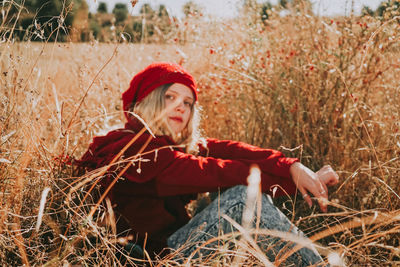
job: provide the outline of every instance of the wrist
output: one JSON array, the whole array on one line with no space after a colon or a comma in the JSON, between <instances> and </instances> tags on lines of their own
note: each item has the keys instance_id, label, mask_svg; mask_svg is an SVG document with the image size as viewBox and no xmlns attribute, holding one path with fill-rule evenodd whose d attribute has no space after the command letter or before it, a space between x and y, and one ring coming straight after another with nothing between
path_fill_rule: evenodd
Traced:
<instances>
[{"instance_id":1,"label":"wrist","mask_svg":"<svg viewBox=\"0 0 400 267\"><path fill-rule=\"evenodd\" d=\"M299 162L296 162L294 163L290 166L289 171L292 177L293 178L296 173L297 173L299 169L301 169L303 165Z\"/></svg>"}]
</instances>

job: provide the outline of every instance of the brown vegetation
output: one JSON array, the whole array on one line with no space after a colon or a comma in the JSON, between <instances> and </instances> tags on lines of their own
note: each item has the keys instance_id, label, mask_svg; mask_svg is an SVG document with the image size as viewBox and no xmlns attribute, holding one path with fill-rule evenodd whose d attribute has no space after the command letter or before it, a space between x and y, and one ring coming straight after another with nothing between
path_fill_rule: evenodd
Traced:
<instances>
[{"instance_id":1,"label":"brown vegetation","mask_svg":"<svg viewBox=\"0 0 400 267\"><path fill-rule=\"evenodd\" d=\"M112 265L118 248L113 228L104 224L105 219L113 220L112 209L104 203L91 220L87 216L93 203L85 185L92 183L97 174L75 177L70 160L80 156L93 137L123 124L120 94L126 89L133 74L153 61L173 61L184 65L198 80L203 114L204 135L224 139L234 139L265 147L281 149L289 156L295 156L315 170L328 162L340 173L341 183L330 192L332 201L328 214L320 214L306 208L299 198L280 203L291 219L328 251L335 251L346 259L348 265L394 265L400 262L400 180L400 27L396 17L383 20L371 17L322 18L293 12L284 18L272 12L266 22L258 20L258 14L250 9L235 20L221 21L192 17L180 21L176 31L169 34L165 45L112 43L14 43L10 38L1 44L0 99L0 208L0 261L2 265L38 265L85 264ZM232 258L215 254L210 260L225 265L231 264ZM260 261L245 252L246 261L256 266ZM41 197L45 206L40 208ZM156 264L167 263L160 259Z\"/></svg>"}]
</instances>

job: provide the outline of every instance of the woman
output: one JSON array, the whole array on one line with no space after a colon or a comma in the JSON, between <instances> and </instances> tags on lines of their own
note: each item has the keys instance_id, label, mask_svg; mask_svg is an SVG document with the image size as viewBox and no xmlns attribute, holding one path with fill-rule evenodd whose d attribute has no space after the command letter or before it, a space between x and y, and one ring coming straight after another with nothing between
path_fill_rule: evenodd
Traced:
<instances>
[{"instance_id":1,"label":"woman","mask_svg":"<svg viewBox=\"0 0 400 267\"><path fill-rule=\"evenodd\" d=\"M199 120L196 83L191 75L178 64L159 62L152 64L134 76L127 91L122 94L123 105L127 122L124 129L112 131L105 136L95 138L79 163L89 171L106 165L113 161L120 151L125 151L119 159L121 163L109 171L102 184L105 188L115 179L119 179L113 186L109 196L119 217L117 224L119 234L131 234L135 242L146 249L152 257L168 247L176 249L188 241L200 242L218 234L221 229L228 233L232 227L218 216L218 212L226 214L240 223L245 199L245 187L238 185L246 185L250 166L256 164L261 172L261 184L263 192L270 193L273 186L280 185L273 195L294 194L299 190L308 204L312 205L311 193L317 199L322 210L326 212L327 186L338 183L338 175L328 166L315 173L301 164L296 158L287 158L279 151L260 148L239 142L200 138L198 126ZM261 227L297 233L297 229L275 208L269 199L263 196L262 202ZM190 220L185 207L191 200L195 199L197 193L216 191L220 188L230 188L202 212ZM313 250L304 248L293 256L292 261L302 260L305 265L318 262L322 258ZM266 249L268 258L273 261L276 254L286 245L278 239L271 239L261 246L265 247L274 244L283 243L272 249ZM189 256L197 246L189 244L183 252L184 257Z\"/></svg>"}]
</instances>

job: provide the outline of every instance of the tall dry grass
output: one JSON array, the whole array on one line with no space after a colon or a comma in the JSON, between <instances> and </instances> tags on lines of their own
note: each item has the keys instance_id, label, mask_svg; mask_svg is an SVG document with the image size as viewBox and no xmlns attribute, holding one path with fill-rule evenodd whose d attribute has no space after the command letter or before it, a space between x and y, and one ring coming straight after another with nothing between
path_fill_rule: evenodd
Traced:
<instances>
[{"instance_id":1,"label":"tall dry grass","mask_svg":"<svg viewBox=\"0 0 400 267\"><path fill-rule=\"evenodd\" d=\"M200 87L200 102L203 106L203 126L205 135L219 138L240 140L264 147L280 148L289 156L295 156L315 170L328 162L340 173L342 183L330 192L332 201L328 214L318 214L316 210L308 210L299 198L281 202L282 208L292 220L304 230L312 240L341 255L349 265L399 265L400 175L400 94L400 29L397 19L380 20L370 17L322 18L295 11L283 18L273 12L265 24L257 19L258 13L250 8L237 19L227 21L205 20L201 17L190 17L179 22L167 45L111 43L16 43L6 34L13 25L1 25L1 29L0 114L1 143L0 148L1 189L0 198L0 261L2 265L118 264L116 257L121 249L113 225L103 221L113 221L112 208L104 202L90 220L87 216L93 207L95 188L87 195L88 185L95 182L96 173L77 178L69 160L80 157L93 137L123 125L120 96L135 73L155 60L178 62L193 73ZM249 265L262 263L249 249L244 253L240 250L225 254L216 254L207 262L230 266L235 254L244 257ZM167 258L152 264L177 264ZM192 265L201 264L199 260L193 260Z\"/></svg>"}]
</instances>

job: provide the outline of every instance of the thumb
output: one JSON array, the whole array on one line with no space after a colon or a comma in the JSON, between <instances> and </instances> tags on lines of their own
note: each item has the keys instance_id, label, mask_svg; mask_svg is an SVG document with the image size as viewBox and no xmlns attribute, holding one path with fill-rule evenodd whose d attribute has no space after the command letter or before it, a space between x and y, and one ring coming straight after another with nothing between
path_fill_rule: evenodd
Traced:
<instances>
[{"instance_id":1,"label":"thumb","mask_svg":"<svg viewBox=\"0 0 400 267\"><path fill-rule=\"evenodd\" d=\"M324 184L330 186L337 184L339 181L339 177L337 173L332 169L330 165L325 165L318 171L316 173L320 181Z\"/></svg>"}]
</instances>

